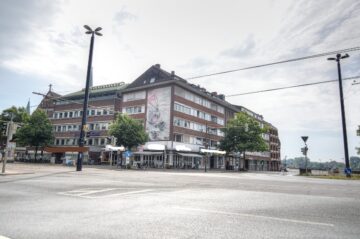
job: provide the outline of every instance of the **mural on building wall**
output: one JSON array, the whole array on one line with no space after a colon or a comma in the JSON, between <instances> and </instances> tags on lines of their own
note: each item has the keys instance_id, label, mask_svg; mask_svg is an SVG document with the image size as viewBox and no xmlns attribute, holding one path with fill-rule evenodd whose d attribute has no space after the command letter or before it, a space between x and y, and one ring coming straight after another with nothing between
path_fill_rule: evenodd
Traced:
<instances>
[{"instance_id":1,"label":"mural on building wall","mask_svg":"<svg viewBox=\"0 0 360 239\"><path fill-rule=\"evenodd\" d=\"M170 113L171 91L171 87L164 87L166 88L161 88L150 90L148 91L147 100L147 112L146 129L149 134L150 140L169 140L170 128Z\"/></svg>"}]
</instances>

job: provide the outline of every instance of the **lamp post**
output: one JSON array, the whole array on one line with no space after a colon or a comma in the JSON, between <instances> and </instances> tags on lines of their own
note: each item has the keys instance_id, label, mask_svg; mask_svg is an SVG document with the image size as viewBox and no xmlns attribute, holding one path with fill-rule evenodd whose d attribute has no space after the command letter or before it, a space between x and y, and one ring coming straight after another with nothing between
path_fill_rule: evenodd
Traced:
<instances>
[{"instance_id":1,"label":"lamp post","mask_svg":"<svg viewBox=\"0 0 360 239\"><path fill-rule=\"evenodd\" d=\"M80 132L79 142L78 143L79 147L83 147L84 145L84 128L86 127L87 113L88 102L89 94L89 88L91 72L92 64L93 51L94 41L94 35L102 36L102 35L99 31L103 29L100 27L98 27L94 30L92 30L89 26L85 25L84 24L84 28L88 31L86 31L86 34L91 34L91 38L89 54L87 73L84 100L83 108L82 121ZM76 171L81 171L82 169L83 156L83 152L79 152L78 155Z\"/></svg>"},{"instance_id":2,"label":"lamp post","mask_svg":"<svg viewBox=\"0 0 360 239\"><path fill-rule=\"evenodd\" d=\"M305 144L305 147L303 149L303 153L305 157L305 172L307 175L307 154L308 148L306 142L308 138L308 136L301 136L301 137Z\"/></svg>"},{"instance_id":3,"label":"lamp post","mask_svg":"<svg viewBox=\"0 0 360 239\"><path fill-rule=\"evenodd\" d=\"M347 177L351 177L351 170L349 162L348 146L347 135L346 127L345 110L344 104L343 89L342 84L341 67L340 63L341 59L344 59L349 57L348 53L344 55L338 54L337 53L336 58L328 58L328 60L332 60L337 62L338 75L339 87L340 95L341 113L342 119L343 139L344 143L345 161L345 172Z\"/></svg>"}]
</instances>

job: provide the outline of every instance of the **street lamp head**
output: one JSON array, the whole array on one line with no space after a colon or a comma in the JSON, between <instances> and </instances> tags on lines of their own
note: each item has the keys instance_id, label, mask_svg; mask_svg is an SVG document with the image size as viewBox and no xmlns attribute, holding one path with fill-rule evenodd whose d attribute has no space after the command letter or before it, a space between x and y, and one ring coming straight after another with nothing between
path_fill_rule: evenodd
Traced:
<instances>
[{"instance_id":1,"label":"street lamp head","mask_svg":"<svg viewBox=\"0 0 360 239\"><path fill-rule=\"evenodd\" d=\"M84 33L88 34L92 34L94 32L90 31L87 31Z\"/></svg>"},{"instance_id":2,"label":"street lamp head","mask_svg":"<svg viewBox=\"0 0 360 239\"><path fill-rule=\"evenodd\" d=\"M88 25L84 25L84 28L87 30L92 32L93 31Z\"/></svg>"},{"instance_id":3,"label":"street lamp head","mask_svg":"<svg viewBox=\"0 0 360 239\"><path fill-rule=\"evenodd\" d=\"M99 36L102 36L102 34L96 31L95 30L95 34Z\"/></svg>"},{"instance_id":4,"label":"street lamp head","mask_svg":"<svg viewBox=\"0 0 360 239\"><path fill-rule=\"evenodd\" d=\"M336 58L330 57L332 58L327 58L327 60L336 60Z\"/></svg>"},{"instance_id":5,"label":"street lamp head","mask_svg":"<svg viewBox=\"0 0 360 239\"><path fill-rule=\"evenodd\" d=\"M350 56L346 53L345 55L341 57L341 59L348 58Z\"/></svg>"},{"instance_id":6,"label":"street lamp head","mask_svg":"<svg viewBox=\"0 0 360 239\"><path fill-rule=\"evenodd\" d=\"M95 32L102 30L102 28L101 27L97 27L95 30Z\"/></svg>"}]
</instances>

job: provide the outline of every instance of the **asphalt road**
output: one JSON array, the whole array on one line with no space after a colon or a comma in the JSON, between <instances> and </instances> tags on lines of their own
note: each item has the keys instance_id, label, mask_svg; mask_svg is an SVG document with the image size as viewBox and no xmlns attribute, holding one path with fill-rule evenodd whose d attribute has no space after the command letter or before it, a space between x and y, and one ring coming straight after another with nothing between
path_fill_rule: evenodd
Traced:
<instances>
[{"instance_id":1,"label":"asphalt road","mask_svg":"<svg viewBox=\"0 0 360 239\"><path fill-rule=\"evenodd\" d=\"M75 172L74 168L58 166L47 166L32 174L10 175L0 177L0 236L11 238L224 238L360 238L360 181L324 180L277 174L201 172L181 171L142 171L114 170L94 168L84 168L82 172Z\"/></svg>"}]
</instances>

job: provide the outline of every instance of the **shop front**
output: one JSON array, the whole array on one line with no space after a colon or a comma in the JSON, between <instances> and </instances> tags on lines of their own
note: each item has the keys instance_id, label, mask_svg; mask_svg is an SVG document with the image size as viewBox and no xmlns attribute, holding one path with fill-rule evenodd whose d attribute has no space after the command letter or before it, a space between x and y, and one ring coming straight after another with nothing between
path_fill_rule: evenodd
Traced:
<instances>
[{"instance_id":1,"label":"shop front","mask_svg":"<svg viewBox=\"0 0 360 239\"><path fill-rule=\"evenodd\" d=\"M124 150L126 149L122 146L118 147L110 145L106 145L104 149L103 147L100 152L100 164L116 165L120 165L120 166L124 164L123 161L122 152L126 151Z\"/></svg>"},{"instance_id":2,"label":"shop front","mask_svg":"<svg viewBox=\"0 0 360 239\"><path fill-rule=\"evenodd\" d=\"M164 152L165 151L144 151L140 152L135 152L133 153L134 157L134 161L135 165L139 168L163 168L165 167L166 155Z\"/></svg>"},{"instance_id":3,"label":"shop front","mask_svg":"<svg viewBox=\"0 0 360 239\"><path fill-rule=\"evenodd\" d=\"M89 156L88 154L89 148L87 147L77 147L67 146L69 147L64 146L61 146L57 147L46 147L45 146L44 151L52 154L51 155L50 163L54 164L56 163L60 163L68 165L75 165L78 157L78 152L83 152L83 161L84 163L88 163Z\"/></svg>"}]
</instances>

